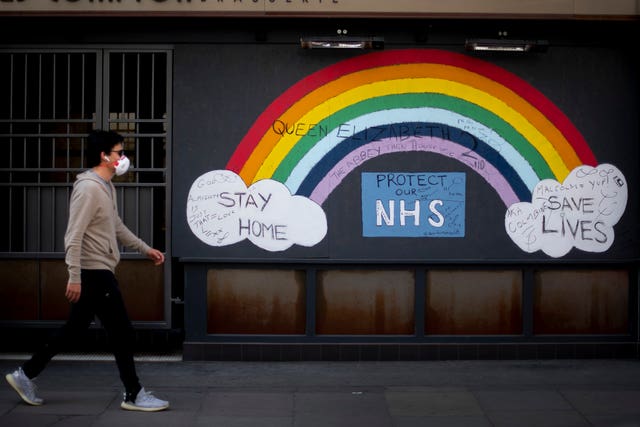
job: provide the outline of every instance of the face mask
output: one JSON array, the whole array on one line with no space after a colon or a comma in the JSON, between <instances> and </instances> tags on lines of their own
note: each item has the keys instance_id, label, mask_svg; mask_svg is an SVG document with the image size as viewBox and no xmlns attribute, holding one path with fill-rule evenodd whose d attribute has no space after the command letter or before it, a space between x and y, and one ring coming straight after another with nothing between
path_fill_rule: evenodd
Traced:
<instances>
[{"instance_id":1,"label":"face mask","mask_svg":"<svg viewBox=\"0 0 640 427\"><path fill-rule=\"evenodd\" d=\"M119 176L125 174L128 170L130 166L130 162L128 158L124 155L117 161L113 162L113 163L115 167L115 173ZM108 162L110 162L109 158L105 156L104 159Z\"/></svg>"}]
</instances>

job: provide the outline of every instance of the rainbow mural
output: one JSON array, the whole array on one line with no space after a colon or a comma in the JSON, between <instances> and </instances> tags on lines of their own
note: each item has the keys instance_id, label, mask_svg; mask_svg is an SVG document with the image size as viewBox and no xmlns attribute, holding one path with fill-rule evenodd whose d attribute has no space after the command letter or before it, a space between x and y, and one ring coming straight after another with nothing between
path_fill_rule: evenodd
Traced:
<instances>
[{"instance_id":1,"label":"rainbow mural","mask_svg":"<svg viewBox=\"0 0 640 427\"><path fill-rule=\"evenodd\" d=\"M575 167L582 165L597 165L594 155L582 136L565 115L548 99L528 83L504 69L480 59L441 50L408 49L378 52L362 55L333 64L306 77L292 86L267 107L241 141L225 168L239 174L247 185L268 178L284 183L293 194L306 196L321 205L347 175L369 159L390 153L418 151L434 153L456 159L482 176L497 192L507 207L518 201L531 201L531 193L538 182L548 178L562 182Z\"/></svg>"}]
</instances>

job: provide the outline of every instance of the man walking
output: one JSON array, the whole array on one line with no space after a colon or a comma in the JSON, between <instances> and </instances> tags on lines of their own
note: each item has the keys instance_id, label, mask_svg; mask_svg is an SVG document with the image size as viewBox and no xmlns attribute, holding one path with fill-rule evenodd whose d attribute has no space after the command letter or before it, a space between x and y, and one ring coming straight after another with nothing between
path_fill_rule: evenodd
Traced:
<instances>
[{"instance_id":1,"label":"man walking","mask_svg":"<svg viewBox=\"0 0 640 427\"><path fill-rule=\"evenodd\" d=\"M40 406L44 401L36 395L36 389L32 380L44 370L48 362L68 344L89 327L95 316L99 318L107 332L125 391L121 408L128 410L147 411L159 411L169 408L169 402L158 399L141 386L136 372L133 355L134 331L128 316L114 273L120 258L118 242L147 256L158 266L164 263L164 254L148 245L132 233L124 224L118 214L115 188L111 180L113 176L125 174L129 166L129 160L124 154L123 137L115 132L97 130L90 133L88 138L87 159L89 170L78 175L71 196L68 225L64 240L69 277L65 294L71 305L70 315L65 325L54 334L49 342L14 372L6 375L6 380L26 403Z\"/></svg>"}]
</instances>

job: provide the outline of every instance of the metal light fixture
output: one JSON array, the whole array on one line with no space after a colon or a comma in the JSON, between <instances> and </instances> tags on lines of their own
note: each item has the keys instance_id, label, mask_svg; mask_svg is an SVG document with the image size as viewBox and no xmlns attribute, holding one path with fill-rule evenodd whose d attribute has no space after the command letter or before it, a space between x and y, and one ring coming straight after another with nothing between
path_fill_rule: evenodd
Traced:
<instances>
[{"instance_id":1,"label":"metal light fixture","mask_svg":"<svg viewBox=\"0 0 640 427\"><path fill-rule=\"evenodd\" d=\"M384 38L380 37L363 37L329 36L313 36L309 37L301 37L300 40L301 47L307 49L384 49Z\"/></svg>"},{"instance_id":2,"label":"metal light fixture","mask_svg":"<svg viewBox=\"0 0 640 427\"><path fill-rule=\"evenodd\" d=\"M531 52L543 52L547 50L548 46L548 42L545 40L525 40L503 39L467 39L465 42L465 49L478 52L518 52L522 53Z\"/></svg>"}]
</instances>

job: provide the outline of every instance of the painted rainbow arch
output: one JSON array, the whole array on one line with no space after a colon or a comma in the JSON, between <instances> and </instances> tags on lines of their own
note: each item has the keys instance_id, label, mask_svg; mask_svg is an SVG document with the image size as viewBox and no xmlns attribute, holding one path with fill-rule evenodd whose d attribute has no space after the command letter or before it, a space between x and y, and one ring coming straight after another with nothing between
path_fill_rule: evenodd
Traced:
<instances>
[{"instance_id":1,"label":"painted rainbow arch","mask_svg":"<svg viewBox=\"0 0 640 427\"><path fill-rule=\"evenodd\" d=\"M506 70L480 59L441 50L407 49L371 53L344 60L316 72L297 82L274 101L258 118L237 147L226 168L239 174L247 184L268 178L283 182L293 194L304 195L321 204L349 173L366 160L382 155L397 152L423 151L451 157L473 169L495 189L507 206L519 201L530 201L533 188L541 180L549 178L562 182L572 169L580 165L597 166L596 159L583 137L564 114L547 98L528 83Z\"/></svg>"}]
</instances>

